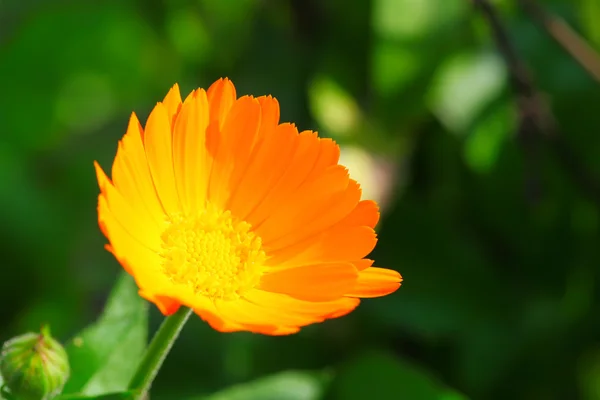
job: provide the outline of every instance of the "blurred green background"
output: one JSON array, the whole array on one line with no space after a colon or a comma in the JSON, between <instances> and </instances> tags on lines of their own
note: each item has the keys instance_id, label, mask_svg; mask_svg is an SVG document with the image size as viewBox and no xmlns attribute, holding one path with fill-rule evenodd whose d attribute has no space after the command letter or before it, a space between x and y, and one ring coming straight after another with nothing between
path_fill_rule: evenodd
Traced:
<instances>
[{"instance_id":1,"label":"blurred green background","mask_svg":"<svg viewBox=\"0 0 600 400\"><path fill-rule=\"evenodd\" d=\"M541 134L525 144L516 137L518 111L510 89L508 72L494 45L489 26L468 0L79 0L0 0L0 322L0 341L50 322L56 337L65 341L97 318L122 268L103 248L105 241L96 224L97 189L92 160L109 167L132 110L143 120L176 81L185 93L196 87L205 87L223 75L232 78L240 94L273 94L281 101L282 119L336 139L343 147L343 161L364 187L366 196L381 201L380 242L373 255L379 266L400 270L406 282L391 296L366 301L350 316L311 327L294 336L274 338L244 333L220 334L196 318L189 322L155 383L152 400L198 399L228 387L283 372L251 386L242 386L213 399L300 400L419 399L600 399L600 301L596 288L600 272L599 197L578 173L600 178L600 86L511 0L494 1L513 42L530 69L561 130L562 142L584 170L572 172L562 150ZM562 17L596 49L600 50L600 0L557 0L542 2L546 9ZM152 306L150 310L150 333L156 329L162 318Z\"/></svg>"}]
</instances>

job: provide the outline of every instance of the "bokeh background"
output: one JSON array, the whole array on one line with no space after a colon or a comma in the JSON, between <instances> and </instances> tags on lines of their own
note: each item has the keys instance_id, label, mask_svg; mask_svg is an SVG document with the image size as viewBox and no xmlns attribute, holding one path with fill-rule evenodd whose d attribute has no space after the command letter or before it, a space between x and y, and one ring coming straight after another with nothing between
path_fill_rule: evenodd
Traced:
<instances>
[{"instance_id":1,"label":"bokeh background","mask_svg":"<svg viewBox=\"0 0 600 400\"><path fill-rule=\"evenodd\" d=\"M381 201L383 216L378 228L380 242L373 255L379 266L400 270L406 282L391 296L366 301L350 316L307 328L295 336L274 338L244 333L219 334L195 317L186 327L155 383L152 400L199 399L235 384L245 384L214 399L298 400L335 399L349 400L566 399L600 400L600 300L597 293L600 265L600 84L515 0L491 1L513 46L529 71L553 129L529 129L520 122L527 105L514 99L509 71L495 44L488 19L468 0L0 0L0 341L49 322L56 337L66 341L98 317L122 269L107 251L96 221L97 186L92 163L95 159L108 168L132 110L144 121L156 101L177 81L184 92L207 86L222 75L232 78L239 93L272 94L280 100L283 119L337 140L343 148L343 161L363 186L366 196ZM600 50L600 0L540 0L540 6L567 23L593 51ZM159 325L162 316L150 308L150 334Z\"/></svg>"}]
</instances>

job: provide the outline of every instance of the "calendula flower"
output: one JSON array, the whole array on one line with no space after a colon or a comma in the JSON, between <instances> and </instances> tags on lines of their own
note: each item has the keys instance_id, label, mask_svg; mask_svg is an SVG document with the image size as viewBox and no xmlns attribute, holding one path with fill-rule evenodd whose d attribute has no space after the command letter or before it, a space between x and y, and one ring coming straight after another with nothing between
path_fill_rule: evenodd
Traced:
<instances>
[{"instance_id":1,"label":"calendula flower","mask_svg":"<svg viewBox=\"0 0 600 400\"><path fill-rule=\"evenodd\" d=\"M112 182L96 163L97 176L101 192L98 205L99 225L111 244L106 246L137 282L140 295L157 306L163 314L170 315L183 305L189 307L215 329L223 332L246 331L275 335L295 333L303 326L344 315L353 310L363 297L377 297L396 291L402 279L396 271L372 267L373 261L363 258L371 252L377 241L374 228L380 216L375 202L361 199L361 188L349 176L346 168L338 164L339 148L332 140L320 138L312 131L299 132L293 124L279 122L279 104L273 97L238 97L231 81L221 78L207 90L196 89L182 102L177 85L155 106L143 129L134 113L131 117L127 132L120 142L112 168Z\"/></svg>"}]
</instances>

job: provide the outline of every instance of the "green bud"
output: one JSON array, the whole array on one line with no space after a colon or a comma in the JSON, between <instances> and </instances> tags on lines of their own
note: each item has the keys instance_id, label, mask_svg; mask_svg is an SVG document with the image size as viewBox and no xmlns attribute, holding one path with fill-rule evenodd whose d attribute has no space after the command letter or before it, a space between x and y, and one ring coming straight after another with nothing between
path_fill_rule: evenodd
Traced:
<instances>
[{"instance_id":1,"label":"green bud","mask_svg":"<svg viewBox=\"0 0 600 400\"><path fill-rule=\"evenodd\" d=\"M43 327L40 333L27 333L8 340L2 347L0 358L0 372L4 381L4 390L8 391L13 398L20 400L48 400L60 393L69 376L70 371L67 354L61 344L52 338L47 327Z\"/></svg>"}]
</instances>

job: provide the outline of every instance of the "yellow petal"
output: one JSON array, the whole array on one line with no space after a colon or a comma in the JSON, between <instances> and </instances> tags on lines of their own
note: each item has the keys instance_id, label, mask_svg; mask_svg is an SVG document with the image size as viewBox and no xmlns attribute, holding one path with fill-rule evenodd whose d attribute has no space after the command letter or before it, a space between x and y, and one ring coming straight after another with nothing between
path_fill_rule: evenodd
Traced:
<instances>
[{"instance_id":1,"label":"yellow petal","mask_svg":"<svg viewBox=\"0 0 600 400\"><path fill-rule=\"evenodd\" d=\"M112 167L112 174L114 185L119 193L138 211L143 214L143 218L148 218L152 220L158 229L161 229L165 222L165 216L160 202L157 196L148 167L146 156L142 142L143 131L135 114L132 114L130 120L128 129L126 134L120 142L117 154Z\"/></svg>"},{"instance_id":2,"label":"yellow petal","mask_svg":"<svg viewBox=\"0 0 600 400\"><path fill-rule=\"evenodd\" d=\"M181 97L178 84L175 84L164 98L163 103L167 111L169 121L171 125L171 130L174 127L176 119L181 107L182 103Z\"/></svg>"},{"instance_id":3,"label":"yellow petal","mask_svg":"<svg viewBox=\"0 0 600 400\"><path fill-rule=\"evenodd\" d=\"M159 233L158 229L151 219L147 218L141 211L141 207L135 208L115 188L99 165L95 163L98 182L102 192L99 198L114 217L134 239L149 249L154 250L158 249L160 245Z\"/></svg>"},{"instance_id":4,"label":"yellow petal","mask_svg":"<svg viewBox=\"0 0 600 400\"><path fill-rule=\"evenodd\" d=\"M166 213L171 214L179 213L181 209L174 177L171 126L167 109L162 103L158 103L150 115L145 127L144 144L150 170L154 184L162 205Z\"/></svg>"}]
</instances>

